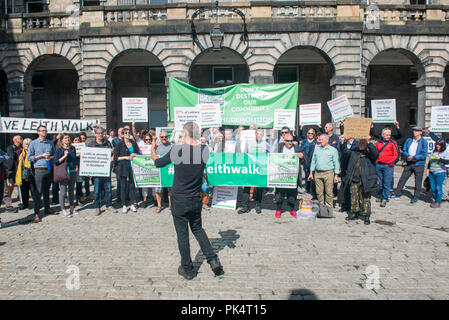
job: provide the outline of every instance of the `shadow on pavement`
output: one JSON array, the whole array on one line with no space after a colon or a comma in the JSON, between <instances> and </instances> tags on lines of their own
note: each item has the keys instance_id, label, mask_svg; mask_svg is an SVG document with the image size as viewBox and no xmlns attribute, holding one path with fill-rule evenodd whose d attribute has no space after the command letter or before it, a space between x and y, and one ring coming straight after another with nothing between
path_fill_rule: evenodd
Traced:
<instances>
[{"instance_id":1,"label":"shadow on pavement","mask_svg":"<svg viewBox=\"0 0 449 320\"><path fill-rule=\"evenodd\" d=\"M290 296L288 300L318 300L318 298L313 291L306 289L295 289L291 291Z\"/></svg>"},{"instance_id":2,"label":"shadow on pavement","mask_svg":"<svg viewBox=\"0 0 449 320\"><path fill-rule=\"evenodd\" d=\"M6 242L0 242L0 246L2 246L6 244Z\"/></svg>"},{"instance_id":3,"label":"shadow on pavement","mask_svg":"<svg viewBox=\"0 0 449 320\"><path fill-rule=\"evenodd\" d=\"M210 241L215 253L217 254L225 248L228 247L232 249L235 248L235 243L240 237L235 230L229 230L225 231L219 231L221 238L211 238ZM195 274L199 270L201 266L205 259L205 256L200 249L198 253L197 253L193 262Z\"/></svg>"}]
</instances>

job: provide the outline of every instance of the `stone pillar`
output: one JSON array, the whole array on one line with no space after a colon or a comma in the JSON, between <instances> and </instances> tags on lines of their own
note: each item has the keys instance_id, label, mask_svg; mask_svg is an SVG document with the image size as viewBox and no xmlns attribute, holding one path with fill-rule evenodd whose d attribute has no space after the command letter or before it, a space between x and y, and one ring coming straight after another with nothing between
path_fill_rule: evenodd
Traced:
<instances>
[{"instance_id":1,"label":"stone pillar","mask_svg":"<svg viewBox=\"0 0 449 320\"><path fill-rule=\"evenodd\" d=\"M431 106L443 106L443 90L445 85L445 81L444 77L427 77L417 81L416 85L418 92L418 117L417 122L418 126L426 127L430 127L431 113Z\"/></svg>"},{"instance_id":2,"label":"stone pillar","mask_svg":"<svg viewBox=\"0 0 449 320\"><path fill-rule=\"evenodd\" d=\"M249 79L249 83L254 84L272 84L274 83L274 79L273 75L259 75L255 74L257 75L250 75Z\"/></svg>"},{"instance_id":3,"label":"stone pillar","mask_svg":"<svg viewBox=\"0 0 449 320\"><path fill-rule=\"evenodd\" d=\"M9 117L26 117L25 106L25 94L24 87L22 82L14 82L12 83L8 82L6 88L8 93L8 97Z\"/></svg>"},{"instance_id":4,"label":"stone pillar","mask_svg":"<svg viewBox=\"0 0 449 320\"><path fill-rule=\"evenodd\" d=\"M96 79L92 80L84 80L80 82L80 119L98 119L102 127L108 128L107 117L107 112L112 110L107 110L107 100L108 84L105 79Z\"/></svg>"}]
</instances>

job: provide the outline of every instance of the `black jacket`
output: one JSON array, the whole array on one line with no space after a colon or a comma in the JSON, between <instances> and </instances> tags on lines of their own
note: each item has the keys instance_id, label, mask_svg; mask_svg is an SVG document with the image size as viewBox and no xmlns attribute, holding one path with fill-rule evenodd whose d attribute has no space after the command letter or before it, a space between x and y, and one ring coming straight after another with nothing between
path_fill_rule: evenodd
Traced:
<instances>
[{"instance_id":1,"label":"black jacket","mask_svg":"<svg viewBox=\"0 0 449 320\"><path fill-rule=\"evenodd\" d=\"M122 176L125 177L129 176L130 170L132 170L130 166L129 165L129 160L118 160L119 157L128 156L132 155L131 154L126 146L124 140L121 140L116 146L114 149L114 161L118 162L116 169L117 171L118 176ZM137 144L134 140L131 140L132 145L135 154L140 154L140 150Z\"/></svg>"},{"instance_id":2,"label":"black jacket","mask_svg":"<svg viewBox=\"0 0 449 320\"><path fill-rule=\"evenodd\" d=\"M7 175L9 179L15 179L19 156L22 151L22 147L18 147L14 144L7 147L6 152L11 159L11 164L7 169Z\"/></svg>"},{"instance_id":3,"label":"black jacket","mask_svg":"<svg viewBox=\"0 0 449 320\"><path fill-rule=\"evenodd\" d=\"M366 150L360 151L358 145L352 145L350 149L345 148L341 148L344 155L348 157L348 163L346 175L342 178L348 187L352 179L356 162L360 157L361 178L363 186L365 192L376 192L379 188L377 183L376 166L376 161L379 155L379 154L375 146L371 143L369 143Z\"/></svg>"}]
</instances>

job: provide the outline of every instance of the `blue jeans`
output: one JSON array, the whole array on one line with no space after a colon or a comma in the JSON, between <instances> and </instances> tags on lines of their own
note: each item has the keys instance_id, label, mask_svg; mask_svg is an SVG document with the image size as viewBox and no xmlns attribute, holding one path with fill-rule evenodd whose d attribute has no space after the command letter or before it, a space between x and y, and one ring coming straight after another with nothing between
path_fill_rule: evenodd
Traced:
<instances>
[{"instance_id":1,"label":"blue jeans","mask_svg":"<svg viewBox=\"0 0 449 320\"><path fill-rule=\"evenodd\" d=\"M429 179L434 198L436 202L437 203L441 203L442 198L443 194L443 183L446 177L446 173L434 173L430 172L429 177Z\"/></svg>"},{"instance_id":2,"label":"blue jeans","mask_svg":"<svg viewBox=\"0 0 449 320\"><path fill-rule=\"evenodd\" d=\"M388 165L382 164L376 164L377 181L382 190L382 201L388 201L389 197L389 193L393 188L394 167L389 167Z\"/></svg>"},{"instance_id":3,"label":"blue jeans","mask_svg":"<svg viewBox=\"0 0 449 320\"><path fill-rule=\"evenodd\" d=\"M94 208L99 208L101 207L102 201L101 196L104 188L104 192L106 200L106 207L111 207L112 205L111 181L110 177L93 177L94 183Z\"/></svg>"}]
</instances>

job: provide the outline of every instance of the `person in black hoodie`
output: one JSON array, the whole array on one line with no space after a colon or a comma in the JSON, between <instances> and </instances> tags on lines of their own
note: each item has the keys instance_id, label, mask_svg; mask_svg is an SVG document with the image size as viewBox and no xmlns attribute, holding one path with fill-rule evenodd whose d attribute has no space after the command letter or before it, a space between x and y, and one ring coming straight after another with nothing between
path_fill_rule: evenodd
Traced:
<instances>
[{"instance_id":1,"label":"person in black hoodie","mask_svg":"<svg viewBox=\"0 0 449 320\"><path fill-rule=\"evenodd\" d=\"M346 148L340 148L343 155L348 156L348 161L347 172L345 178L345 185L350 186L351 200L351 209L347 219L352 220L357 219L360 212L363 217L364 223L370 225L371 206L370 202L372 193L378 191L376 168L376 161L379 155L379 154L375 146L369 142L369 139L360 139L358 145L353 144L350 149ZM346 139L343 138L343 144Z\"/></svg>"}]
</instances>

